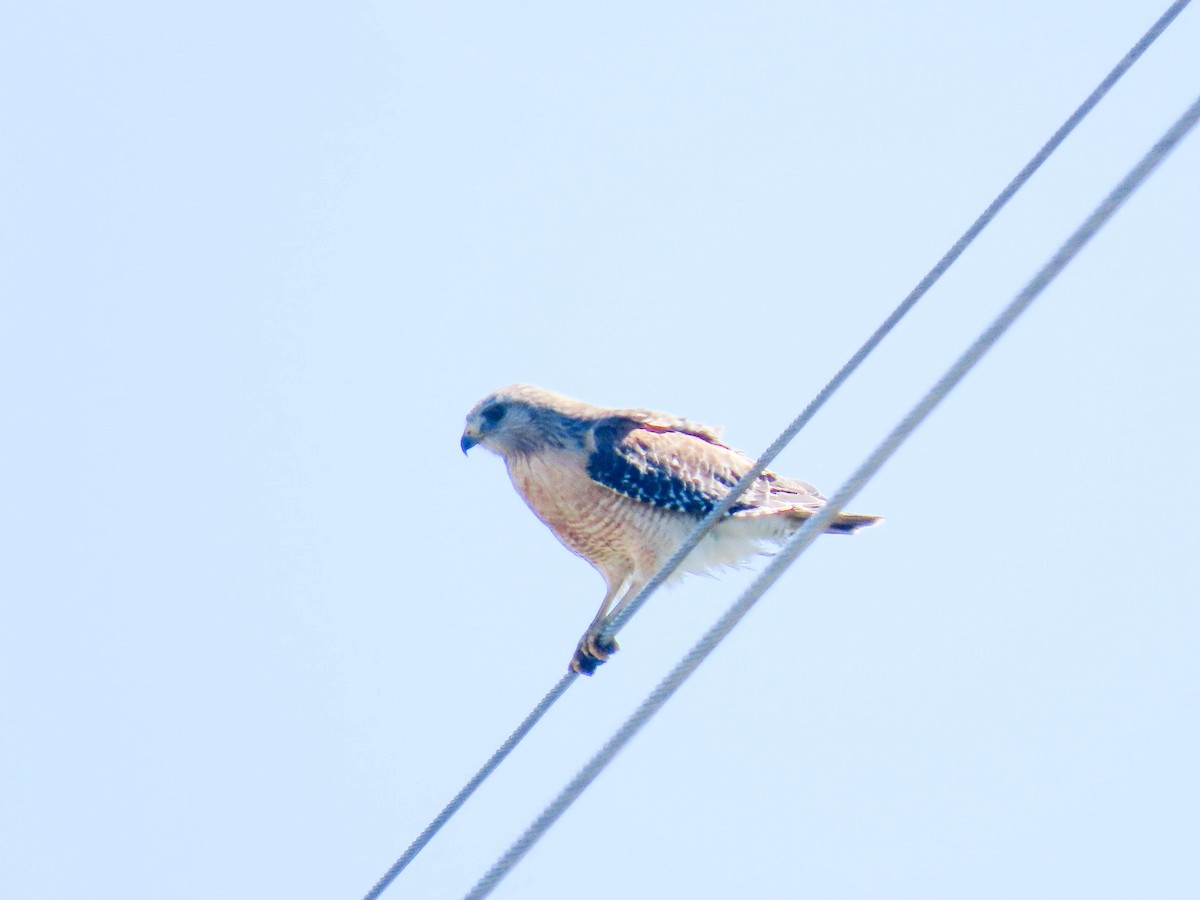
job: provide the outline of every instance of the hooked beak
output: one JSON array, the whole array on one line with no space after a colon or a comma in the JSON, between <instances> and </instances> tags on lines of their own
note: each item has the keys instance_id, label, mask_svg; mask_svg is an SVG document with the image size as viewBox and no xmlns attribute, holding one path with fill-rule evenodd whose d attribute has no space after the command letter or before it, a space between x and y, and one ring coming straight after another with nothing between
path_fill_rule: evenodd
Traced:
<instances>
[{"instance_id":1,"label":"hooked beak","mask_svg":"<svg viewBox=\"0 0 1200 900\"><path fill-rule=\"evenodd\" d=\"M479 437L472 429L468 428L461 437L460 446L464 455L473 447L479 443Z\"/></svg>"}]
</instances>

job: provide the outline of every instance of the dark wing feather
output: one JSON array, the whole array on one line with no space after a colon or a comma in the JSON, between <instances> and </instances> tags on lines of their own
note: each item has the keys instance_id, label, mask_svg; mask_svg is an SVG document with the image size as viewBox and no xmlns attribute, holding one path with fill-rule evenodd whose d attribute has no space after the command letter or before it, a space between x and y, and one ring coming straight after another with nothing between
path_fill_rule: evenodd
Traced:
<instances>
[{"instance_id":1,"label":"dark wing feather","mask_svg":"<svg viewBox=\"0 0 1200 900\"><path fill-rule=\"evenodd\" d=\"M714 507L752 466L750 459L719 442L713 432L691 425L685 432L623 417L599 420L591 430L587 471L592 480L624 495L655 506L702 517ZM733 507L732 514L742 515L801 508L812 510L824 505L824 498L809 484L780 477L766 471Z\"/></svg>"}]
</instances>

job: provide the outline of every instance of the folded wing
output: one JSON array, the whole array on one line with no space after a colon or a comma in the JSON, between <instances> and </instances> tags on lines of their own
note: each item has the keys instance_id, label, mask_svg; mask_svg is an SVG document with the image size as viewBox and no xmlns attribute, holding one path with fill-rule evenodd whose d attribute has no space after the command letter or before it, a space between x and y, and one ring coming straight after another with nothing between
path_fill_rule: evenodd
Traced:
<instances>
[{"instance_id":1,"label":"folded wing","mask_svg":"<svg viewBox=\"0 0 1200 900\"><path fill-rule=\"evenodd\" d=\"M701 518L707 514L752 467L752 460L720 442L714 430L675 419L663 421L646 412L635 417L622 416L600 420L591 428L587 469L592 480L637 501ZM781 477L769 471L763 473L732 508L732 516L741 517L789 513L807 515L824 505L825 499L812 484Z\"/></svg>"}]
</instances>

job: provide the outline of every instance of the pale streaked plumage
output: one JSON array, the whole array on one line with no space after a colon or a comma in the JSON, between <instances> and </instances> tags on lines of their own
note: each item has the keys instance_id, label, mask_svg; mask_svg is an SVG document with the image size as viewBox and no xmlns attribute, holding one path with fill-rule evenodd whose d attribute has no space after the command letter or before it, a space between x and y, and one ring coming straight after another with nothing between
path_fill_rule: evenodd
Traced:
<instances>
[{"instance_id":1,"label":"pale streaked plumage","mask_svg":"<svg viewBox=\"0 0 1200 900\"><path fill-rule=\"evenodd\" d=\"M753 465L751 460L724 444L715 430L669 414L640 409L608 409L527 385L512 385L484 398L469 412L461 443L464 452L479 443L503 457L517 492L566 547L592 563L609 587L596 617L580 642L570 667L589 674L616 649L615 641L599 647L597 637L606 615L624 608L682 543L689 531ZM766 471L687 558L678 573L704 573L739 564L787 536L827 501L812 485ZM878 521L878 517L840 513L828 530L848 534Z\"/></svg>"}]
</instances>

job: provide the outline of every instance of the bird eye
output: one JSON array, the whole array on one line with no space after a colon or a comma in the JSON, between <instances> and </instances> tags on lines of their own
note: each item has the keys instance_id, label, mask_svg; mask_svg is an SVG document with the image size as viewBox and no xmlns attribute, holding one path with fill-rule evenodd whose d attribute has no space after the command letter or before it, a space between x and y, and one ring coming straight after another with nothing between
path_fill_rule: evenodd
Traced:
<instances>
[{"instance_id":1,"label":"bird eye","mask_svg":"<svg viewBox=\"0 0 1200 900\"><path fill-rule=\"evenodd\" d=\"M494 425L504 418L507 409L502 405L495 405L483 410L482 415L488 424Z\"/></svg>"}]
</instances>

